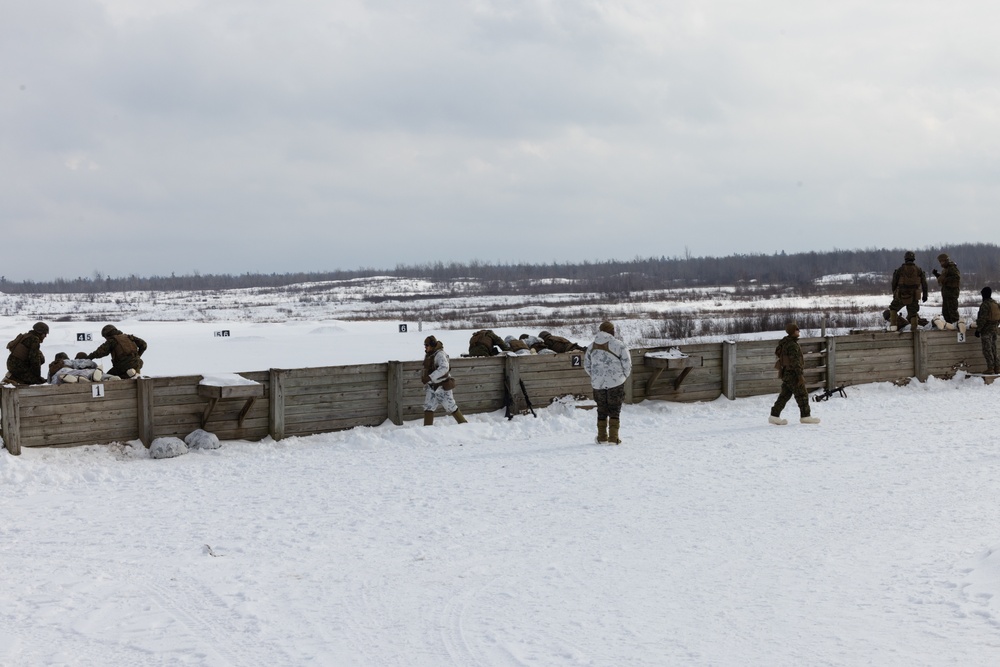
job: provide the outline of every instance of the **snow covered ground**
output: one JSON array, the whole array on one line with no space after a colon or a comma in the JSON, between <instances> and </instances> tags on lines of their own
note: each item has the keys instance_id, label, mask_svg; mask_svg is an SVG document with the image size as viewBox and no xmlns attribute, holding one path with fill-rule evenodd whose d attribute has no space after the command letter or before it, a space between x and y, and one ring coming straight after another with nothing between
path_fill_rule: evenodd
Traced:
<instances>
[{"instance_id":1,"label":"snow covered ground","mask_svg":"<svg viewBox=\"0 0 1000 667\"><path fill-rule=\"evenodd\" d=\"M814 407L823 424L774 427L765 422L773 396L687 405L651 401L623 409L622 447L593 445L594 413L565 401L508 422L501 412L470 416L468 426L441 419L431 429L414 422L273 442L226 441L220 449L153 461L139 443L0 454L0 665L410 666L471 665L602 666L641 665L1000 665L1000 490L995 419L1000 383L932 379L926 383L861 385ZM440 335L453 355L466 347L469 331L398 331L397 322L184 323L135 320L119 325L151 343L146 364L149 374L213 373L419 358L423 335ZM90 350L100 342L76 343L75 333L99 330L102 323L54 322L44 352ZM0 334L11 337L31 322L0 317Z\"/></svg>"}]
</instances>

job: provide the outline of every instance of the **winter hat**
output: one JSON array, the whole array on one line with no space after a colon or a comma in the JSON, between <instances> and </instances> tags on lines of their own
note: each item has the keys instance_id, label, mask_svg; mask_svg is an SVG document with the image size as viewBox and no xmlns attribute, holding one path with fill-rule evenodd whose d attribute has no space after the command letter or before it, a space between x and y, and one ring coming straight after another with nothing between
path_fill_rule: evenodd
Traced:
<instances>
[{"instance_id":1,"label":"winter hat","mask_svg":"<svg viewBox=\"0 0 1000 667\"><path fill-rule=\"evenodd\" d=\"M939 262L945 262L950 261L950 256L946 253L940 253L937 258Z\"/></svg>"},{"instance_id":2,"label":"winter hat","mask_svg":"<svg viewBox=\"0 0 1000 667\"><path fill-rule=\"evenodd\" d=\"M600 324L599 329L601 331L609 334L613 336L615 332L614 325L609 321L605 321Z\"/></svg>"},{"instance_id":3,"label":"winter hat","mask_svg":"<svg viewBox=\"0 0 1000 667\"><path fill-rule=\"evenodd\" d=\"M49 327L46 323L42 322L36 322L32 328L33 331L40 334L49 334Z\"/></svg>"},{"instance_id":4,"label":"winter hat","mask_svg":"<svg viewBox=\"0 0 1000 667\"><path fill-rule=\"evenodd\" d=\"M436 347L438 343L437 339L432 335L425 338L424 343L425 347Z\"/></svg>"},{"instance_id":5,"label":"winter hat","mask_svg":"<svg viewBox=\"0 0 1000 667\"><path fill-rule=\"evenodd\" d=\"M795 331L800 330L796 322L793 321L786 324L785 330L787 334L791 334Z\"/></svg>"},{"instance_id":6,"label":"winter hat","mask_svg":"<svg viewBox=\"0 0 1000 667\"><path fill-rule=\"evenodd\" d=\"M992 291L991 287L987 286L983 288L982 287L981 293L984 300L987 299L991 298L992 292Z\"/></svg>"}]
</instances>

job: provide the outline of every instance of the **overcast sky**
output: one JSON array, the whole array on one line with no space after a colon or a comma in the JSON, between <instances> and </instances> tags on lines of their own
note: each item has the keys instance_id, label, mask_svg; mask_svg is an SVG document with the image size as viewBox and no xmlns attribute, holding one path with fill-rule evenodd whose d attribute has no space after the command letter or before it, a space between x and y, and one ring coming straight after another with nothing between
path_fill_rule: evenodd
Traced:
<instances>
[{"instance_id":1,"label":"overcast sky","mask_svg":"<svg viewBox=\"0 0 1000 667\"><path fill-rule=\"evenodd\" d=\"M1000 185L1000 7L994 2L837 1L480 0L0 0L0 202L2 274L11 280L88 276L313 271L456 261L544 262L906 246L997 240Z\"/></svg>"}]
</instances>

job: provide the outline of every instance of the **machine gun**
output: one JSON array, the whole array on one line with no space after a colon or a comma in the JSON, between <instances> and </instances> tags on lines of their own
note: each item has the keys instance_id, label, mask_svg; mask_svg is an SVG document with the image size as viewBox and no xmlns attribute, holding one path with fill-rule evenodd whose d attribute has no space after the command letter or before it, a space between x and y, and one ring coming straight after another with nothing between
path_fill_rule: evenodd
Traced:
<instances>
[{"instance_id":1,"label":"machine gun","mask_svg":"<svg viewBox=\"0 0 1000 667\"><path fill-rule=\"evenodd\" d=\"M825 401L835 394L838 394L842 397L846 398L847 396L845 391L846 385L842 385L838 387L820 392L813 397L813 400L817 402Z\"/></svg>"}]
</instances>

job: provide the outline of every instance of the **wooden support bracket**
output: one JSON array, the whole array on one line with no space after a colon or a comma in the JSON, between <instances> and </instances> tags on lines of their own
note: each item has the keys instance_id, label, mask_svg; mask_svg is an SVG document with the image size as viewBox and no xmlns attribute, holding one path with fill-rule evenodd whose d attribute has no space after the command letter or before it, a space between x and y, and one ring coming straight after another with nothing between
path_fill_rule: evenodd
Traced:
<instances>
[{"instance_id":1,"label":"wooden support bracket","mask_svg":"<svg viewBox=\"0 0 1000 667\"><path fill-rule=\"evenodd\" d=\"M703 356L687 356L666 358L662 357L653 357L646 355L643 360L644 366L652 367L654 370L646 385L646 394L650 394L655 383L660 377L664 370L681 370L680 374L675 379L673 383L673 390L678 390L684 380L693 368L703 366Z\"/></svg>"},{"instance_id":2,"label":"wooden support bracket","mask_svg":"<svg viewBox=\"0 0 1000 667\"><path fill-rule=\"evenodd\" d=\"M210 400L202 416L202 429L206 426L209 419L219 401L225 399L247 399L238 417L238 424L241 428L244 420L256 399L264 396L264 386L260 384L216 386L198 384L197 395Z\"/></svg>"}]
</instances>

